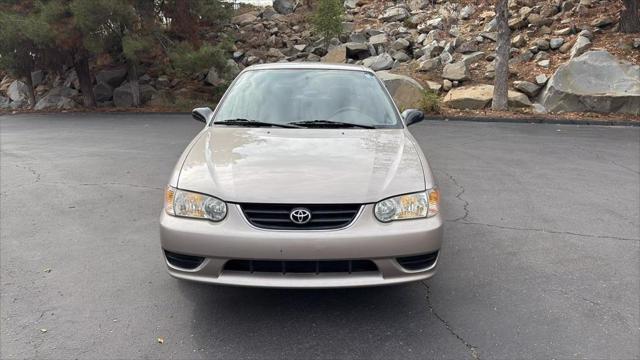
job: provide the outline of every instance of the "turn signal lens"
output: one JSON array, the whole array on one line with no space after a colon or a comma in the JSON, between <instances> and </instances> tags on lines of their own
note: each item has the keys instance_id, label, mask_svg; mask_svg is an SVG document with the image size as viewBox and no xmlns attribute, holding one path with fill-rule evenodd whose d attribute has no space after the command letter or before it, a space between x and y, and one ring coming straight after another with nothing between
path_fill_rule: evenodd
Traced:
<instances>
[{"instance_id":1,"label":"turn signal lens","mask_svg":"<svg viewBox=\"0 0 640 360\"><path fill-rule=\"evenodd\" d=\"M174 206L175 188L171 187L172 186L167 186L165 191L164 206L166 213L170 215L175 215L174 208Z\"/></svg>"},{"instance_id":2,"label":"turn signal lens","mask_svg":"<svg viewBox=\"0 0 640 360\"><path fill-rule=\"evenodd\" d=\"M438 214L440 210L440 198L439 191L436 187L428 192L428 208L427 217L432 217Z\"/></svg>"}]
</instances>

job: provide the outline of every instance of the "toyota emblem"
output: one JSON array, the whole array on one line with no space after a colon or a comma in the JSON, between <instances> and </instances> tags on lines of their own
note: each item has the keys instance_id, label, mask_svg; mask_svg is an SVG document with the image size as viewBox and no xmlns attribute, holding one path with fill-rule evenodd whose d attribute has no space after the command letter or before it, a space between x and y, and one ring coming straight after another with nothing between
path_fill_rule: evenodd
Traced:
<instances>
[{"instance_id":1,"label":"toyota emblem","mask_svg":"<svg viewBox=\"0 0 640 360\"><path fill-rule=\"evenodd\" d=\"M311 213L308 209L304 208L294 208L290 213L290 220L295 223L300 225L308 223L311 219Z\"/></svg>"}]
</instances>

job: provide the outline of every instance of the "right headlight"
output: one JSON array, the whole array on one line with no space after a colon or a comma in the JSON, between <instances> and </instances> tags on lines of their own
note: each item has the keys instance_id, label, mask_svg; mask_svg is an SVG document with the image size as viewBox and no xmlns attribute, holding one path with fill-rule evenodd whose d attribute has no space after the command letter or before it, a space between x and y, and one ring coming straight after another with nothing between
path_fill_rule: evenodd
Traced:
<instances>
[{"instance_id":1,"label":"right headlight","mask_svg":"<svg viewBox=\"0 0 640 360\"><path fill-rule=\"evenodd\" d=\"M432 217L439 213L439 191L435 188L427 191L403 195L386 199L375 204L374 211L375 217L382 222L388 222L398 220L414 219Z\"/></svg>"},{"instance_id":2,"label":"right headlight","mask_svg":"<svg viewBox=\"0 0 640 360\"><path fill-rule=\"evenodd\" d=\"M165 196L165 210L169 215L194 218L205 219L213 221L221 221L226 217L227 211L227 206L225 202L217 198L197 193L187 191L167 186Z\"/></svg>"}]
</instances>

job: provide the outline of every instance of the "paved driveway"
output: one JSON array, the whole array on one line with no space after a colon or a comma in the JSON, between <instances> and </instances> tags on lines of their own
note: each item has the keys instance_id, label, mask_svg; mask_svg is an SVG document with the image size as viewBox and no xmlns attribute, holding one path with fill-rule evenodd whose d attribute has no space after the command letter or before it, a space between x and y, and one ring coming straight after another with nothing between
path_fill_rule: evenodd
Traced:
<instances>
[{"instance_id":1,"label":"paved driveway","mask_svg":"<svg viewBox=\"0 0 640 360\"><path fill-rule=\"evenodd\" d=\"M0 116L1 212L0 262L1 266L1 358L84 358L381 358L511 359L516 358L638 358L640 354L640 128L448 122L428 122L411 128L431 161L443 193L446 230L439 275L427 282L393 287L346 290L267 290L209 286L176 281L166 274L159 247L157 220L161 208L163 187L179 154L201 125L185 115L60 115Z\"/></svg>"}]
</instances>

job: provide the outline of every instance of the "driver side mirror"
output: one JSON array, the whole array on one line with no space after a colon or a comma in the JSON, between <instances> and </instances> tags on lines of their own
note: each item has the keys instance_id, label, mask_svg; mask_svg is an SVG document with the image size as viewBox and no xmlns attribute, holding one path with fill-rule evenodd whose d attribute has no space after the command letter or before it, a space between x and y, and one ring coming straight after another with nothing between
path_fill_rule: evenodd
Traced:
<instances>
[{"instance_id":1,"label":"driver side mirror","mask_svg":"<svg viewBox=\"0 0 640 360\"><path fill-rule=\"evenodd\" d=\"M211 118L213 114L213 111L208 107L199 107L201 108L196 108L192 110L192 117L196 120L205 123L206 125Z\"/></svg>"},{"instance_id":2,"label":"driver side mirror","mask_svg":"<svg viewBox=\"0 0 640 360\"><path fill-rule=\"evenodd\" d=\"M415 109L408 109L402 112L402 116L405 122L406 126L409 126L416 123L424 120L424 114L422 111Z\"/></svg>"}]
</instances>

